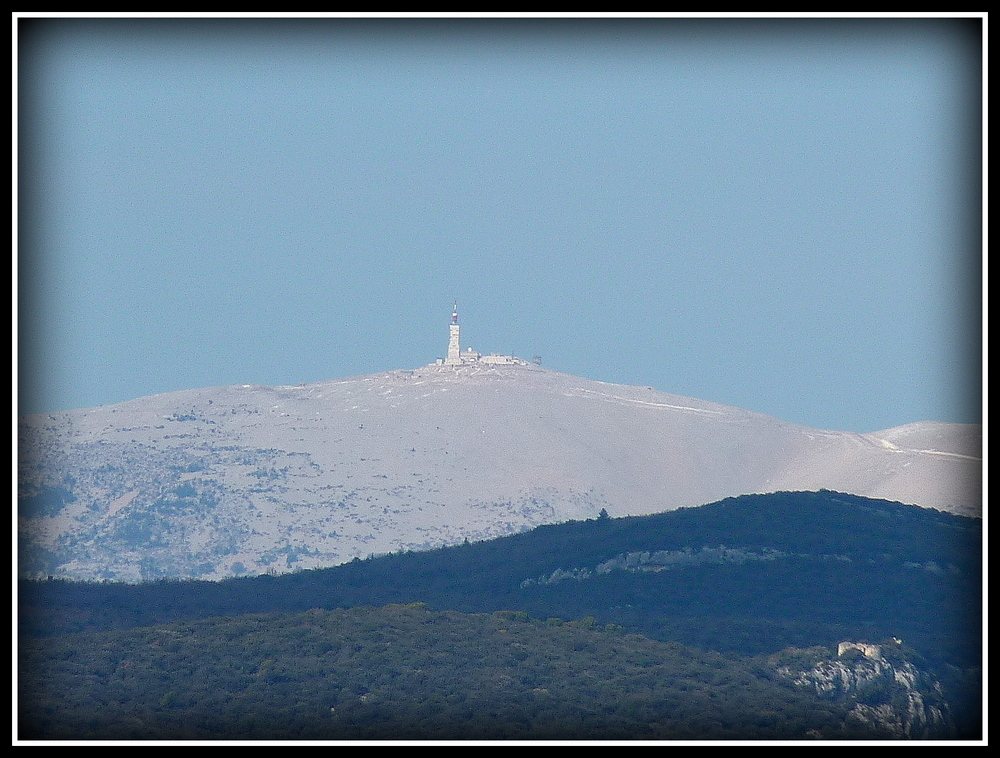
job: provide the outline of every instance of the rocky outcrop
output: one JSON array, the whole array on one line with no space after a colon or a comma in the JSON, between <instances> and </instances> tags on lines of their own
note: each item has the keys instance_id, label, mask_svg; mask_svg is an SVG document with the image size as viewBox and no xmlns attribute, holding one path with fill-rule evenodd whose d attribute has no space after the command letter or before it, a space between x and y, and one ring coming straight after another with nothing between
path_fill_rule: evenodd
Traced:
<instances>
[{"instance_id":1,"label":"rocky outcrop","mask_svg":"<svg viewBox=\"0 0 1000 758\"><path fill-rule=\"evenodd\" d=\"M846 641L840 643L836 654L824 658L825 648L815 648L809 651L787 651L774 657L778 673L800 687L813 689L818 696L845 703L849 709L847 726L883 732L895 739L945 739L953 736L954 726L940 683L931 675L919 669L907 659L901 642L894 640L880 645Z\"/></svg>"}]
</instances>

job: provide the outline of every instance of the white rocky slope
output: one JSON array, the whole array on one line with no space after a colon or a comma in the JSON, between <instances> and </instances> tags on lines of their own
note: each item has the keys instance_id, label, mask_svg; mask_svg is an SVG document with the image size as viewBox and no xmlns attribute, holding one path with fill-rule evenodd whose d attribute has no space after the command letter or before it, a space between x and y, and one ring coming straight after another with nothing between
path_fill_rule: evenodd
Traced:
<instances>
[{"instance_id":1,"label":"white rocky slope","mask_svg":"<svg viewBox=\"0 0 1000 758\"><path fill-rule=\"evenodd\" d=\"M595 517L603 507L611 516L644 514L700 504L743 493L825 488L906 502L967 515L981 514L980 426L914 424L873 434L822 431L786 423L764 415L644 388L600 383L529 365L473 365L427 367L293 387L235 386L168 393L104 407L23 418L20 427L22 573L133 580L163 576L218 577L330 565L375 553L423 548L502 535L545 523Z\"/></svg>"}]
</instances>

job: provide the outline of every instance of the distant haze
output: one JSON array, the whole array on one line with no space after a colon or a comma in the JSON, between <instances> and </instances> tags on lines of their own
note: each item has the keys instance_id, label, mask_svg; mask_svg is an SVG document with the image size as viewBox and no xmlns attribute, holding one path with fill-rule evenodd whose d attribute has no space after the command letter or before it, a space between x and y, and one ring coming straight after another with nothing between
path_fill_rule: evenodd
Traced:
<instances>
[{"instance_id":1,"label":"distant haze","mask_svg":"<svg viewBox=\"0 0 1000 758\"><path fill-rule=\"evenodd\" d=\"M21 413L96 407L159 393L235 384L294 385L424 365L445 354L450 306L458 299L466 343L484 352L510 353L569 374L712 400L815 428L868 432L919 422L980 422L982 19L498 20L56 19L18 15L19 383Z\"/></svg>"}]
</instances>

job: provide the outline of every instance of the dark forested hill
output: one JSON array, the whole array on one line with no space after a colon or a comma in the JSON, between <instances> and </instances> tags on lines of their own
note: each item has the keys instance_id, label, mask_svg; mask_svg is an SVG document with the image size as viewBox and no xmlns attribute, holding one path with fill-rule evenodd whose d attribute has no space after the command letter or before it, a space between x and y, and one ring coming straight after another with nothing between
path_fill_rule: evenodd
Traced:
<instances>
[{"instance_id":1,"label":"dark forested hill","mask_svg":"<svg viewBox=\"0 0 1000 758\"><path fill-rule=\"evenodd\" d=\"M136 585L113 583L21 582L22 632L33 635L90 629L109 629L218 615L417 602L463 611L523 610L542 617L591 615L653 636L757 654L792 644L827 643L848 633L874 637L897 636L950 659L974 655L980 618L981 521L922 508L824 491L743 496L708 505L644 517L590 520L540 527L520 535L429 551L379 556L328 569L215 582L165 581Z\"/></svg>"},{"instance_id":2,"label":"dark forested hill","mask_svg":"<svg viewBox=\"0 0 1000 758\"><path fill-rule=\"evenodd\" d=\"M519 613L464 614L414 604L292 614L253 614L111 632L87 633L29 641L21 651L22 667L35 675L21 677L20 735L27 739L870 739L953 737L957 730L949 706L895 643L867 647L867 654L814 647L755 659L736 658L625 633L620 627L597 625L593 619L540 621ZM912 700L919 706L897 709L900 717L886 718L879 706ZM813 686L833 674L852 682L829 691Z\"/></svg>"},{"instance_id":3,"label":"dark forested hill","mask_svg":"<svg viewBox=\"0 0 1000 758\"><path fill-rule=\"evenodd\" d=\"M602 518L541 527L519 535L425 552L410 552L374 557L327 569L215 582L165 581L137 585L44 581L19 584L22 639L130 628L224 616L420 603L434 610L470 613L519 612L537 619L591 619L593 624L736 657L773 655L789 647L835 649L841 641L899 640L924 670L931 672L960 723L976 722L981 644L981 521L902 504L822 491L743 496L700 507L635 518Z\"/></svg>"}]
</instances>

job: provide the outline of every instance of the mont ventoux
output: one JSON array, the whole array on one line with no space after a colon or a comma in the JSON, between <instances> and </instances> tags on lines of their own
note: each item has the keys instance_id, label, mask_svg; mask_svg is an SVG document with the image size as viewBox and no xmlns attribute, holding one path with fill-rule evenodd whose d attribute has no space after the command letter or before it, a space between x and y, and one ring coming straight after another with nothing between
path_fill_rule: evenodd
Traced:
<instances>
[{"instance_id":1,"label":"mont ventoux","mask_svg":"<svg viewBox=\"0 0 1000 758\"><path fill-rule=\"evenodd\" d=\"M23 417L19 425L19 563L22 576L126 581L189 577L210 579L329 566L376 554L428 548L495 537L565 520L644 514L705 504L742 493L827 489L908 503L969 516L981 516L981 426L922 422L866 434L817 430L741 409L638 387L610 384L556 372L514 357L461 350L457 306L451 317L447 357L423 368L289 387L242 385L173 392L96 408Z\"/></svg>"}]
</instances>

